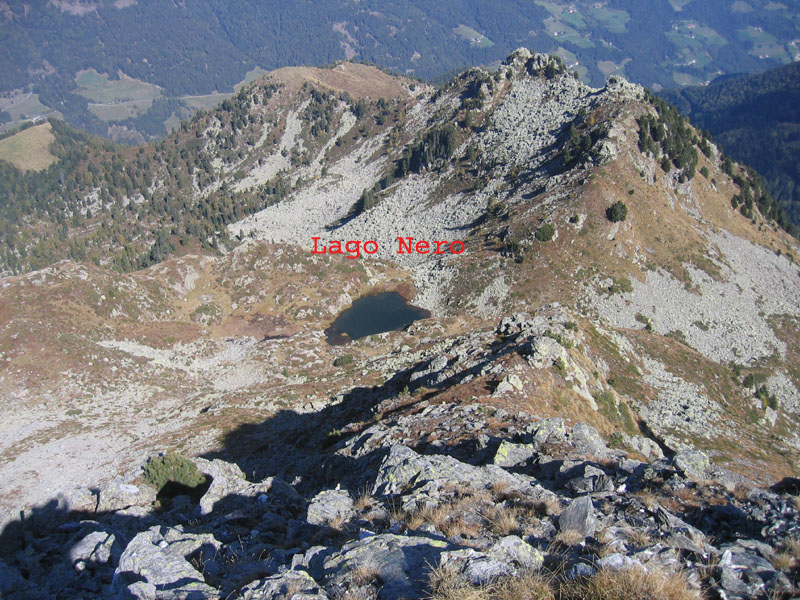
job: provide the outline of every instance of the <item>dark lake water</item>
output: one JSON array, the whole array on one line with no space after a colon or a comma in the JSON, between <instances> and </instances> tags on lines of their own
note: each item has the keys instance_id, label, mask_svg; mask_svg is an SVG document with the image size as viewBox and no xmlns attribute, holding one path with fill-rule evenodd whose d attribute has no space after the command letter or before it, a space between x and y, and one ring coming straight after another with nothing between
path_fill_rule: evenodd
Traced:
<instances>
[{"instance_id":1,"label":"dark lake water","mask_svg":"<svg viewBox=\"0 0 800 600\"><path fill-rule=\"evenodd\" d=\"M330 327L326 331L327 339L330 344L342 344L352 340L379 333L400 329L417 320L430 317L429 311L409 305L401 295L395 292L387 292L361 298L355 301L351 307L341 313Z\"/></svg>"}]
</instances>

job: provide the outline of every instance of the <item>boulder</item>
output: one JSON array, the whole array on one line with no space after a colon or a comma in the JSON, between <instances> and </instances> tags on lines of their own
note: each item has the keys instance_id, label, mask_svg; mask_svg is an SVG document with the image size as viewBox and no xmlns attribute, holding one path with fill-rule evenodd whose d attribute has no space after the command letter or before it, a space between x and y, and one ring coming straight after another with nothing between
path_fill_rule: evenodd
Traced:
<instances>
[{"instance_id":1,"label":"boulder","mask_svg":"<svg viewBox=\"0 0 800 600\"><path fill-rule=\"evenodd\" d=\"M206 554L211 555L221 546L210 534L198 535L187 534L177 529L155 526L134 537L122 553L112 581L112 589L121 597L169 599L190 598L194 599L219 598L219 592L204 582L203 575L194 568L185 557L206 545L210 546Z\"/></svg>"},{"instance_id":2,"label":"boulder","mask_svg":"<svg viewBox=\"0 0 800 600\"><path fill-rule=\"evenodd\" d=\"M344 490L325 490L317 494L311 501L308 507L307 516L308 523L315 525L326 525L337 519L347 520L355 514L353 507L353 501L348 492Z\"/></svg>"},{"instance_id":3,"label":"boulder","mask_svg":"<svg viewBox=\"0 0 800 600\"><path fill-rule=\"evenodd\" d=\"M244 474L238 466L219 459L209 460L198 458L194 459L199 471L212 479L210 486L200 501L200 512L204 515L210 514L214 510L221 507L227 511L246 509L257 512L264 508L259 509L251 500L256 498L266 500L271 497L275 498L281 503L285 504L302 505L303 500L293 488L278 478L271 477L257 483L246 481Z\"/></svg>"},{"instance_id":4,"label":"boulder","mask_svg":"<svg viewBox=\"0 0 800 600\"><path fill-rule=\"evenodd\" d=\"M521 568L524 570L536 570L540 568L544 561L544 556L535 548L517 536L511 535L502 538L490 548L487 554L489 557Z\"/></svg>"},{"instance_id":5,"label":"boulder","mask_svg":"<svg viewBox=\"0 0 800 600\"><path fill-rule=\"evenodd\" d=\"M608 450L606 443L595 428L582 422L575 424L569 437L569 441L576 451L588 455L603 456Z\"/></svg>"},{"instance_id":6,"label":"boulder","mask_svg":"<svg viewBox=\"0 0 800 600\"><path fill-rule=\"evenodd\" d=\"M380 600L392 600L403 598L422 597L425 592L424 588L427 571L439 564L440 555L451 548L447 542L423 537L402 536L391 534L381 534L345 544L341 549L325 559L323 568L326 577L335 581L345 581L353 577L355 570L367 568L383 585L379 593Z\"/></svg>"},{"instance_id":7,"label":"boulder","mask_svg":"<svg viewBox=\"0 0 800 600\"><path fill-rule=\"evenodd\" d=\"M536 454L533 444L518 444L503 440L500 444L495 454L493 464L503 467L512 467L524 464Z\"/></svg>"},{"instance_id":8,"label":"boulder","mask_svg":"<svg viewBox=\"0 0 800 600\"><path fill-rule=\"evenodd\" d=\"M547 444L560 443L566 441L566 428L562 419L558 417L553 418L547 418L540 421L532 426L534 448L539 451Z\"/></svg>"},{"instance_id":9,"label":"boulder","mask_svg":"<svg viewBox=\"0 0 800 600\"><path fill-rule=\"evenodd\" d=\"M442 553L441 564L455 570L463 575L472 585L483 586L498 578L513 575L514 571L512 565L506 562L501 558L491 557L487 554L470 549L464 549Z\"/></svg>"},{"instance_id":10,"label":"boulder","mask_svg":"<svg viewBox=\"0 0 800 600\"><path fill-rule=\"evenodd\" d=\"M570 503L559 516L559 529L562 531L575 531L585 538L594 534L596 529L596 521L592 501L590 496L582 496L571 501Z\"/></svg>"},{"instance_id":11,"label":"boulder","mask_svg":"<svg viewBox=\"0 0 800 600\"><path fill-rule=\"evenodd\" d=\"M697 450L684 450L675 454L673 458L673 465L688 479L699 482L707 480L711 465L709 458L703 451Z\"/></svg>"},{"instance_id":12,"label":"boulder","mask_svg":"<svg viewBox=\"0 0 800 600\"><path fill-rule=\"evenodd\" d=\"M126 482L121 476L113 479L103 486L99 493L99 498L97 502L97 512L101 513L122 510L131 507L149 507L155 502L157 491L152 487L148 485L137 485Z\"/></svg>"},{"instance_id":13,"label":"boulder","mask_svg":"<svg viewBox=\"0 0 800 600\"><path fill-rule=\"evenodd\" d=\"M324 591L310 575L303 571L289 571L284 573L265 578L251 583L242 588L237 596L243 600L277 600L281 599L306 600L327 600L327 596Z\"/></svg>"},{"instance_id":14,"label":"boulder","mask_svg":"<svg viewBox=\"0 0 800 600\"><path fill-rule=\"evenodd\" d=\"M517 391L522 391L523 388L523 384L519 376L515 374L509 374L502 380L500 382L495 390L494 395L498 396L508 392Z\"/></svg>"},{"instance_id":15,"label":"boulder","mask_svg":"<svg viewBox=\"0 0 800 600\"><path fill-rule=\"evenodd\" d=\"M439 455L421 456L406 446L394 445L382 462L372 491L373 495L395 495L408 492L412 488L419 487L429 482L439 482L443 484L463 483L478 489L488 487L494 483L501 481L515 488L530 488L530 482L525 478L508 473L496 465L489 465L485 467L478 467L463 463L452 457Z\"/></svg>"},{"instance_id":16,"label":"boulder","mask_svg":"<svg viewBox=\"0 0 800 600\"><path fill-rule=\"evenodd\" d=\"M112 549L116 539L113 534L102 531L95 531L85 536L69 550L68 555L72 566L78 571L82 571L93 564L104 564L108 563L111 557Z\"/></svg>"},{"instance_id":17,"label":"boulder","mask_svg":"<svg viewBox=\"0 0 800 600\"><path fill-rule=\"evenodd\" d=\"M619 553L613 553L599 559L596 564L600 569L604 569L610 571L619 571L643 567L642 562Z\"/></svg>"},{"instance_id":18,"label":"boulder","mask_svg":"<svg viewBox=\"0 0 800 600\"><path fill-rule=\"evenodd\" d=\"M641 436L633 436L623 433L622 436L623 444L633 450L644 456L648 460L653 460L660 459L664 457L661 447L652 439Z\"/></svg>"}]
</instances>

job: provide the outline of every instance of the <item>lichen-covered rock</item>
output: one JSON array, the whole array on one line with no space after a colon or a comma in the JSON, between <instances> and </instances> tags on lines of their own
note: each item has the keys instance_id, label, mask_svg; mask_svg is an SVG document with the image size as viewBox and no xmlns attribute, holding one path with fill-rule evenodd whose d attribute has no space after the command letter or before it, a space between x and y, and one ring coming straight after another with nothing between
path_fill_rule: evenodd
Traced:
<instances>
[{"instance_id":1,"label":"lichen-covered rock","mask_svg":"<svg viewBox=\"0 0 800 600\"><path fill-rule=\"evenodd\" d=\"M685 450L675 454L673 458L673 463L681 472L687 478L694 481L704 481L708 479L711 465L708 456L703 451L697 450Z\"/></svg>"},{"instance_id":2,"label":"lichen-covered rock","mask_svg":"<svg viewBox=\"0 0 800 600\"><path fill-rule=\"evenodd\" d=\"M340 490L325 490L319 493L313 498L309 504L307 514L307 522L313 525L326 525L337 519L347 520L354 515L353 505L353 501L349 494L346 490Z\"/></svg>"},{"instance_id":3,"label":"lichen-covered rock","mask_svg":"<svg viewBox=\"0 0 800 600\"><path fill-rule=\"evenodd\" d=\"M484 585L499 577L514 575L514 570L512 565L493 557L485 553L476 551L472 549L463 549L443 553L441 557L441 564L455 570L464 575L469 582L474 585Z\"/></svg>"},{"instance_id":4,"label":"lichen-covered rock","mask_svg":"<svg viewBox=\"0 0 800 600\"><path fill-rule=\"evenodd\" d=\"M613 553L599 559L596 564L599 568L611 571L619 571L643 567L641 562L619 553Z\"/></svg>"},{"instance_id":5,"label":"lichen-covered rock","mask_svg":"<svg viewBox=\"0 0 800 600\"><path fill-rule=\"evenodd\" d=\"M522 391L523 387L523 383L518 375L512 373L506 376L498 385L494 393L496 395L501 395L508 392L517 391Z\"/></svg>"},{"instance_id":6,"label":"lichen-covered rock","mask_svg":"<svg viewBox=\"0 0 800 600\"><path fill-rule=\"evenodd\" d=\"M649 460L653 460L660 459L664 457L662 449L654 440L640 436L633 436L623 433L622 438L623 444L629 448L641 454Z\"/></svg>"},{"instance_id":7,"label":"lichen-covered rock","mask_svg":"<svg viewBox=\"0 0 800 600\"><path fill-rule=\"evenodd\" d=\"M401 598L420 597L424 592L425 573L430 568L438 565L441 553L452 548L447 542L429 538L405 536L390 534L380 534L346 544L337 552L324 560L324 570L326 577L332 580L345 581L350 578L359 570L367 570L383 583L379 596L382 600L391 600Z\"/></svg>"},{"instance_id":8,"label":"lichen-covered rock","mask_svg":"<svg viewBox=\"0 0 800 600\"><path fill-rule=\"evenodd\" d=\"M532 442L536 450L540 451L545 445L550 444L561 443L566 441L566 428L562 418L557 417L553 418L546 418L536 423L532 428L533 438Z\"/></svg>"},{"instance_id":9,"label":"lichen-covered rock","mask_svg":"<svg viewBox=\"0 0 800 600\"><path fill-rule=\"evenodd\" d=\"M519 537L514 535L510 535L502 538L489 549L487 555L491 558L520 567L524 570L536 570L540 568L544 562L544 558L543 554Z\"/></svg>"},{"instance_id":10,"label":"lichen-covered rock","mask_svg":"<svg viewBox=\"0 0 800 600\"><path fill-rule=\"evenodd\" d=\"M595 428L581 422L574 425L571 433L569 437L569 441L576 451L587 455L600 456L606 453L608 449L605 442L598 432Z\"/></svg>"},{"instance_id":11,"label":"lichen-covered rock","mask_svg":"<svg viewBox=\"0 0 800 600\"><path fill-rule=\"evenodd\" d=\"M494 460L494 464L503 467L511 467L520 465L525 463L536 454L533 444L519 444L503 440L500 444L495 454Z\"/></svg>"},{"instance_id":12,"label":"lichen-covered rock","mask_svg":"<svg viewBox=\"0 0 800 600\"><path fill-rule=\"evenodd\" d=\"M242 600L327 600L328 596L315 580L307 573L303 571L288 571L288 572L272 576L249 584L242 588L238 596Z\"/></svg>"},{"instance_id":13,"label":"lichen-covered rock","mask_svg":"<svg viewBox=\"0 0 800 600\"><path fill-rule=\"evenodd\" d=\"M461 462L454 458L440 455L422 456L405 446L396 445L391 448L381 465L373 489L374 495L395 495L428 482L435 481L454 483L462 482L470 485L476 489L487 487L500 480L513 487L526 488L530 486L527 480L506 472L497 466L477 467Z\"/></svg>"}]
</instances>

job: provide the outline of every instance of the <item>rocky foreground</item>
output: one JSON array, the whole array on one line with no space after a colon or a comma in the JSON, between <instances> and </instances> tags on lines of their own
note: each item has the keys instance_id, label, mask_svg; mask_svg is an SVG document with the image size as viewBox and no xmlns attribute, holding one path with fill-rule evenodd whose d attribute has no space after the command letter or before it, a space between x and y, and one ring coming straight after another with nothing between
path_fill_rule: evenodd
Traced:
<instances>
[{"instance_id":1,"label":"rocky foreground","mask_svg":"<svg viewBox=\"0 0 800 600\"><path fill-rule=\"evenodd\" d=\"M653 439L627 436L627 450L609 447L596 429L582 422L568 428L561 418L539 419L523 411L513 414L485 403L427 401L414 383L437 372L434 364L425 371L410 370L378 389L356 389L339 403L312 414L280 413L261 426L230 437L228 448L246 447L237 464L212 456L192 460L207 482L193 488L170 482L158 489L146 483L142 468L94 490L76 490L6 526L0 537L0 597L11 599L110 597L147 599L266 598L496 598L788 598L795 594L800 559L800 479L787 479L767 490L710 463L705 453L691 449L673 453ZM509 376L498 385L500 394L515 381Z\"/></svg>"}]
</instances>

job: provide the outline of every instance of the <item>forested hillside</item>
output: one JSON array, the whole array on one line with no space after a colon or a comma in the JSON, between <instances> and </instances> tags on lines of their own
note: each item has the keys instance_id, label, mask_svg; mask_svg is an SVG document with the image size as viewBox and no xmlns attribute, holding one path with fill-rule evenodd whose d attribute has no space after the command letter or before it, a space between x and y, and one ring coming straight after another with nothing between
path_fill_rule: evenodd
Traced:
<instances>
[{"instance_id":1,"label":"forested hillside","mask_svg":"<svg viewBox=\"0 0 800 600\"><path fill-rule=\"evenodd\" d=\"M299 129L288 134L303 140L303 151L283 149L280 142L287 128L285 97L296 98L283 83L268 78L251 85L215 109L195 115L164 140L134 147L124 146L77 130L56 118L49 122L55 139L48 149L57 161L45 169L24 171L0 159L0 272L20 272L41 268L61 259L88 260L124 272L144 268L169 256L195 251L213 252L228 241L225 226L276 202L304 182L290 176L289 169L311 162L317 152L336 150L372 130L388 127L404 108L400 100L357 101L348 94L304 86L300 93L310 96L303 111L293 116ZM248 172L270 160L282 164L266 182L248 186L238 185ZM361 125L352 129L348 138L332 139L344 112L357 115Z\"/></svg>"},{"instance_id":2,"label":"forested hillside","mask_svg":"<svg viewBox=\"0 0 800 600\"><path fill-rule=\"evenodd\" d=\"M212 107L234 91L235 86L261 72L289 65L324 65L342 59L364 61L401 73L438 81L469 65L491 65L519 46L559 55L587 81L598 87L613 73L653 88L701 83L726 73L755 72L791 61L800 53L796 41L800 36L800 14L795 6L768 1L684 0L609 0L603 1L523 0L424 2L417 0L364 0L264 3L247 0L198 0L190 4L159 0L145 2L101 0L90 2L41 0L24 4L4 4L0 17L0 122L13 125L36 116L59 114L86 131L131 143L162 135L194 110Z\"/></svg>"},{"instance_id":3,"label":"forested hillside","mask_svg":"<svg viewBox=\"0 0 800 600\"><path fill-rule=\"evenodd\" d=\"M286 69L264 77L212 110L199 113L162 141L130 147L84 133L55 118L49 122L53 138L47 149L52 163L44 169L24 171L0 159L0 272L18 273L42 268L62 259L88 261L123 272L144 268L172 256L201 251L211 253L234 244L226 227L273 204L325 177L329 166L370 137L380 141L374 150L389 161L372 187L362 187L348 219L376 207L386 195L385 191L404 177L449 166L453 153L473 132L490 126L476 115L492 110L486 98L509 77L505 66L492 73L476 69L458 76L437 90L409 79L394 79L373 68L345 62L333 69ZM661 99L650 97L657 116L644 116L638 121L640 149L659 160L661 171L673 173L682 183L695 177L701 153L716 161L708 140L689 128L680 114ZM758 214L795 234L783 210L776 205L756 174L726 161L722 167L740 189L732 199L733 207L755 224ZM608 135L607 127L583 115L578 117L559 136L560 158L552 167L554 173L595 157L599 141ZM412 134L408 110L421 92L434 102L455 86L464 86L457 108L440 114L441 123ZM531 61L527 74L549 79L566 76L567 69L559 57ZM464 162L479 176L490 168L473 145ZM375 96L352 96L336 83L343 76L349 85L358 81ZM471 188L458 177L450 185ZM510 181L517 186L519 170ZM517 253L512 242L508 251Z\"/></svg>"},{"instance_id":4,"label":"forested hillside","mask_svg":"<svg viewBox=\"0 0 800 600\"><path fill-rule=\"evenodd\" d=\"M691 118L695 125L710 132L723 149L735 159L752 166L763 176L773 196L784 208L795 223L800 223L800 63L793 63L761 74L731 78L707 86L665 91L662 95Z\"/></svg>"}]
</instances>

